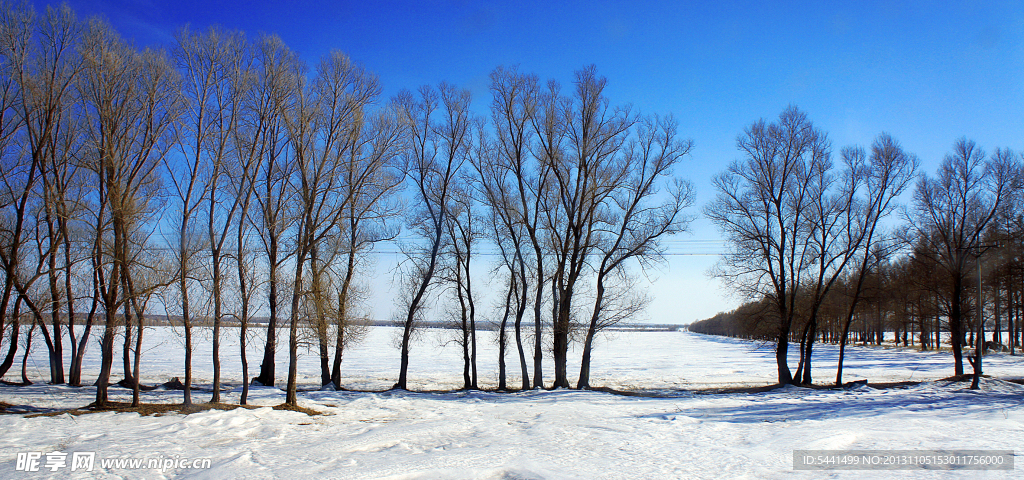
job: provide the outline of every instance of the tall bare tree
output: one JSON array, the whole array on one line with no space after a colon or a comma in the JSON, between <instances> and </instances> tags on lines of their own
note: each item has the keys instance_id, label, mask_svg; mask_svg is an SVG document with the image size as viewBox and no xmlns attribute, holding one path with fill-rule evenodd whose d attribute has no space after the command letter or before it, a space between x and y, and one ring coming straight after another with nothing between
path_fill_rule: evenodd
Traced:
<instances>
[{"instance_id":1,"label":"tall bare tree","mask_svg":"<svg viewBox=\"0 0 1024 480\"><path fill-rule=\"evenodd\" d=\"M842 328L840 339L840 351L837 370L836 385L842 385L842 368L849 331L860 299L866 275L873 267L871 260L879 240L884 238L879 229L879 223L895 209L897 200L906 190L915 176L919 162L916 157L905 152L897 141L887 133L882 133L875 139L866 172L867 200L855 206L859 216L863 239L855 255L859 256L859 264L854 274L854 283L852 295ZM849 158L848 162L853 165L859 164L864 152L857 150L844 150L843 155Z\"/></svg>"},{"instance_id":2,"label":"tall bare tree","mask_svg":"<svg viewBox=\"0 0 1024 480\"><path fill-rule=\"evenodd\" d=\"M471 264L482 234L481 222L478 212L479 205L473 191L476 180L469 174L461 174L452 188L452 207L445 225L445 232L448 237L447 244L450 250L446 252L445 272L441 275L454 287L458 306L458 326L461 336L459 343L463 351L463 367L464 389L478 389L476 307L477 298L473 289Z\"/></svg>"},{"instance_id":3,"label":"tall bare tree","mask_svg":"<svg viewBox=\"0 0 1024 480\"><path fill-rule=\"evenodd\" d=\"M258 71L250 103L256 117L256 127L259 134L259 147L255 148L262 158L254 187L259 191L255 198L258 209L258 219L253 222L259 234L263 253L266 257L269 317L260 372L256 379L261 385L274 386L276 370L275 358L281 306L279 298L283 285L281 267L291 254L283 246L285 231L291 215L289 209L292 193L288 182L294 168L288 149L290 141L286 131L284 117L294 100L296 93L293 64L299 61L296 55L277 36L262 36L255 49Z\"/></svg>"},{"instance_id":4,"label":"tall bare tree","mask_svg":"<svg viewBox=\"0 0 1024 480\"><path fill-rule=\"evenodd\" d=\"M669 185L668 193L661 190L665 180L672 175L674 166L692 149L693 141L677 139L677 122L671 117L651 117L641 122L635 138L630 143L618 168L622 169L622 174L612 175L622 179L602 210L595 242L600 261L596 269L596 295L586 336L577 388L588 388L592 353L596 332L625 317L620 313L634 313L644 303L629 301L621 304L628 308L619 311L620 315L608 315L606 301L606 282L613 274L626 268L626 263L634 260L645 266L663 258L662 238L685 230L689 222L682 212L693 203L692 185L679 179ZM654 204L654 197L666 193L666 200ZM634 287L628 282L624 282L627 291Z\"/></svg>"},{"instance_id":5,"label":"tall bare tree","mask_svg":"<svg viewBox=\"0 0 1024 480\"><path fill-rule=\"evenodd\" d=\"M179 112L178 79L162 52L147 50L139 52L125 42L103 22L91 20L81 49L85 64L77 90L87 115L87 144L91 152L91 169L97 174L98 196L110 223L96 232L97 245L107 245L100 251L105 259L97 273L100 295L105 317L100 376L97 383L96 405L106 404L113 352L114 330L118 323L117 313L127 299L120 293L138 267L130 262L131 239L144 226L142 222L152 205L149 200L158 197L159 179L158 168L168 153L171 128Z\"/></svg>"},{"instance_id":6,"label":"tall bare tree","mask_svg":"<svg viewBox=\"0 0 1024 480\"><path fill-rule=\"evenodd\" d=\"M541 95L537 76L520 73L517 69L500 67L491 72L491 115L496 135L496 154L490 163L508 172L495 171L487 175L482 165L477 167L485 179L491 177L501 186L504 175L511 175L511 196L497 190L487 195L495 197L488 202L506 210L516 218L510 219L525 230L533 250L534 264L531 277L534 283L533 311L534 315L533 384L535 388L543 387L543 333L542 311L544 286L547 280L545 272L545 242L541 220L541 206L551 162L539 162L531 152L537 129L548 134L542 137L552 143L542 143L538 150L553 155L559 149L555 121L555 108L550 104L544 121L538 111ZM526 271L522 271L518 283L527 291ZM551 101L557 103L558 95L548 95ZM523 387L529 388L524 369Z\"/></svg>"},{"instance_id":7,"label":"tall bare tree","mask_svg":"<svg viewBox=\"0 0 1024 480\"><path fill-rule=\"evenodd\" d=\"M737 140L737 146L745 155L745 159L732 162L727 170L712 179L718 195L705 209L705 213L719 228L726 238L728 251L717 266L716 275L752 299L768 298L773 303L777 322L776 355L779 383L786 384L794 382L787 360L789 338L792 330L797 299L802 282L801 276L810 257L806 242L812 197L809 169L811 164L830 157L830 146L826 134L815 128L804 113L791 105L781 113L777 123L769 123L762 119L749 126Z\"/></svg>"},{"instance_id":8,"label":"tall bare tree","mask_svg":"<svg viewBox=\"0 0 1024 480\"><path fill-rule=\"evenodd\" d=\"M16 264L24 258L21 248L28 225L26 215L31 210L36 211L37 272L48 280L49 298L44 302L31 302L33 315L40 317L45 313L39 310L48 306L51 330L43 323L40 328L48 349L51 383L64 383L63 340L61 313L62 302L69 309L68 326L74 354L73 300L70 288L73 263L68 223L75 204L72 191L78 178L76 174L75 151L79 144L73 106L74 83L81 66L81 57L76 53L81 27L69 7L48 8L40 19L28 5L14 6L5 2L0 8L0 56L4 76L0 122L0 148L4 153L3 167L5 192L3 205L11 212L4 230L4 245L0 254L0 262L14 268L5 268L6 278L0 314L6 313L13 290L26 290L41 276L19 277ZM65 275L64 284L59 284L61 272ZM7 150L14 142L18 150Z\"/></svg>"},{"instance_id":9,"label":"tall bare tree","mask_svg":"<svg viewBox=\"0 0 1024 480\"><path fill-rule=\"evenodd\" d=\"M445 226L452 207L453 185L462 166L466 161L472 137L469 107L471 97L468 91L442 82L437 90L428 86L420 87L418 99L407 91L400 92L396 100L402 109L409 135L408 146L404 154L408 175L413 185L416 207L410 223L416 234L425 240L422 248L410 254L410 266L405 283L411 290L405 302L399 378L393 388L405 390L407 385L410 345L414 328L423 307L424 297L433 283L444 236Z\"/></svg>"},{"instance_id":10,"label":"tall bare tree","mask_svg":"<svg viewBox=\"0 0 1024 480\"><path fill-rule=\"evenodd\" d=\"M630 128L637 120L627 107L612 107L603 92L608 80L597 74L596 68L592 65L576 72L574 96L568 101L551 100L560 114L561 125L567 145L564 151L550 143L555 137L549 133L541 133L542 141L552 146L546 148L541 160L549 163L554 184L552 204L547 207L548 230L554 242L555 271L552 279L557 296L557 309L552 332L555 369L554 387L570 388L566 369L570 330L575 306L573 302L577 287L595 247L595 236L602 209L614 191L626 178L626 170L621 167L620 153Z\"/></svg>"},{"instance_id":11,"label":"tall bare tree","mask_svg":"<svg viewBox=\"0 0 1024 480\"><path fill-rule=\"evenodd\" d=\"M76 211L77 163L74 158L80 145L76 119L73 113L74 82L81 67L81 57L75 50L79 41L81 26L67 5L55 9L49 7L38 25L37 45L31 59L32 65L30 75L21 79L23 94L28 94L23 102L26 119L26 139L33 155L42 154L41 197L48 247L46 251L50 314L52 333L47 332L44 324L42 329L50 357L51 383L64 383L63 345L61 306L66 304L68 328L72 341L72 354L75 349L73 327L74 301L71 286L71 272L73 265L69 224L72 214ZM59 284L59 276L63 272L64 278L63 286Z\"/></svg>"},{"instance_id":12,"label":"tall bare tree","mask_svg":"<svg viewBox=\"0 0 1024 480\"><path fill-rule=\"evenodd\" d=\"M869 216L861 213L861 196L871 187L867 183L869 172L864 165L864 155L859 149L848 148L843 151L844 169L837 174L830 159L826 158L811 163L808 170L811 198L809 205L807 247L810 253L810 259L807 265L809 278L804 301L806 321L800 340L800 356L795 381L802 384L811 384L812 358L813 346L818 333L819 316L825 301L835 284L843 275L861 251L861 247L870 229Z\"/></svg>"},{"instance_id":13,"label":"tall bare tree","mask_svg":"<svg viewBox=\"0 0 1024 480\"><path fill-rule=\"evenodd\" d=\"M239 199L238 214L235 219L235 261L238 291L238 310L234 315L239 324L239 348L243 377L243 381L240 404L246 404L249 390L249 370L247 353L248 331L255 309L253 305L258 284L257 259L249 237L254 227L254 220L250 218L250 211L256 192L257 178L268 149L272 148L276 139L273 125L276 109L270 97L256 93L259 76L256 66L250 64L250 68L246 69L248 88L239 93L243 95L237 127L233 131L234 157L237 161L227 177L227 185L232 195ZM255 52L250 45L249 56Z\"/></svg>"},{"instance_id":14,"label":"tall bare tree","mask_svg":"<svg viewBox=\"0 0 1024 480\"><path fill-rule=\"evenodd\" d=\"M315 256L328 236L336 234L345 214L343 182L345 161L350 157L351 139L359 133L357 127L368 105L379 96L381 90L377 78L340 52L334 51L322 60L311 83L307 87L302 72L296 72L295 77L298 81L296 103L284 116L296 166L293 182L298 202L297 221L295 236L295 269L289 337L289 370L286 403L296 404L299 304L306 292L302 290L304 272L307 267L312 274L311 283L315 290L307 293L315 296L324 293L319 289L324 283L315 275L322 270L318 269ZM316 321L323 322L324 311L320 310ZM312 304L323 304L314 300Z\"/></svg>"},{"instance_id":15,"label":"tall bare tree","mask_svg":"<svg viewBox=\"0 0 1024 480\"><path fill-rule=\"evenodd\" d=\"M42 142L37 142L33 150L31 140L41 134L31 135L28 123L35 106L31 100L31 85L25 85L25 81L30 75L30 61L33 44L34 11L24 5L17 7L4 3L0 12L0 66L3 74L0 78L0 139L3 191L0 197L5 211L0 238L0 258L4 272L4 289L0 298L0 315L6 316L12 311L17 313L24 298L15 286L23 282L21 264L28 253L24 251L27 246L28 236L34 229L30 210L35 206L30 202L37 197L36 185L40 182L43 169ZM0 367L0 374L5 373L13 364L17 350L20 321L15 313L11 327L9 352ZM9 310L12 296L16 298L14 308Z\"/></svg>"},{"instance_id":16,"label":"tall bare tree","mask_svg":"<svg viewBox=\"0 0 1024 480\"><path fill-rule=\"evenodd\" d=\"M18 102L20 86L17 81L19 67L24 64L22 51L26 50L31 34L25 18L31 14L24 9L14 8L10 3L3 3L0 13L0 94L0 169L3 190L0 194L0 205L4 209L0 227L0 248L2 252L4 276L3 289L0 293L0 314L11 322L8 351L0 365L0 377L13 365L17 351L20 325L19 317L20 297L13 293L21 251L25 243L27 209L33 185L37 181L39 166L31 164L16 146L15 140L24 128L24 116L20 115ZM7 324L0 321L0 343Z\"/></svg>"},{"instance_id":17,"label":"tall bare tree","mask_svg":"<svg viewBox=\"0 0 1024 480\"><path fill-rule=\"evenodd\" d=\"M176 196L177 209L176 224L176 251L178 274L177 299L171 302L179 306L185 337L184 373L184 405L191 405L193 338L194 305L191 290L198 286L199 256L205 243L195 222L203 206L203 199L208 195L214 176L214 160L210 147L215 143L214 134L219 119L226 111L216 96L218 84L222 81L220 68L223 58L219 31L212 30L207 34L195 34L186 27L179 32L174 57L183 79L183 94L187 100L185 113L181 118L177 135L181 139L177 144L181 154L179 158L169 158L165 161Z\"/></svg>"},{"instance_id":18,"label":"tall bare tree","mask_svg":"<svg viewBox=\"0 0 1024 480\"><path fill-rule=\"evenodd\" d=\"M491 148L488 140L481 135L471 160L479 178L478 190L488 209L489 229L492 242L498 246L502 266L508 276L507 282L509 286L506 296L506 304L499 334L500 388L504 388L504 358L505 336L504 329L509 312L513 312L516 343L522 378L522 390L531 388L523 341L522 324L528 305L529 286L526 263L529 238L523 212L520 194L517 188L519 181L514 172L514 153L509 151L512 140L507 143L498 140L495 148ZM534 334L539 336L539 331Z\"/></svg>"},{"instance_id":19,"label":"tall bare tree","mask_svg":"<svg viewBox=\"0 0 1024 480\"><path fill-rule=\"evenodd\" d=\"M225 244L235 216L243 200L243 195L228 195L233 201L225 202L221 195L225 189L226 177L234 172L229 170L229 160L237 160L232 150L243 109L244 94L249 89L251 58L244 37L239 32L224 32L216 28L200 33L195 33L186 28L179 34L177 56L178 64L184 75L186 96L190 99L191 112L186 122L190 142L182 142L192 155L188 173L200 175L201 197L196 203L204 203L207 223L205 243L209 250L209 278L213 311L213 391L212 402L220 402L221 369L220 350L221 325L224 315L223 285L224 281L223 264ZM191 341L190 324L186 324L186 344ZM186 373L186 389L190 388L190 365ZM191 360L191 353L186 351L186 359Z\"/></svg>"},{"instance_id":20,"label":"tall bare tree","mask_svg":"<svg viewBox=\"0 0 1024 480\"><path fill-rule=\"evenodd\" d=\"M1012 190L1014 178L1019 168L1017 158L1012 152L1000 149L987 160L982 149L966 138L961 138L954 144L952 153L946 155L935 177L923 176L918 183L914 196L914 214L910 219L912 233L924 243L919 251L931 258L947 280L948 309L947 313L956 375L963 375L963 346L965 342L965 311L968 300L965 296L965 285L986 228L997 215Z\"/></svg>"},{"instance_id":21,"label":"tall bare tree","mask_svg":"<svg viewBox=\"0 0 1024 480\"><path fill-rule=\"evenodd\" d=\"M395 197L402 185L403 173L400 164L400 156L405 136L405 126L401 119L401 113L397 105L390 103L384 109L371 115L366 119L357 119L353 134L353 145L349 150L350 156L343 166L344 181L341 187L344 191L343 258L344 264L337 288L337 319L334 357L331 372L331 380L336 388L340 388L341 368L343 350L346 340L345 332L349 329L354 300L354 280L363 252L370 250L378 243L394 239L398 233L398 226L394 221L400 216L401 204Z\"/></svg>"}]
</instances>

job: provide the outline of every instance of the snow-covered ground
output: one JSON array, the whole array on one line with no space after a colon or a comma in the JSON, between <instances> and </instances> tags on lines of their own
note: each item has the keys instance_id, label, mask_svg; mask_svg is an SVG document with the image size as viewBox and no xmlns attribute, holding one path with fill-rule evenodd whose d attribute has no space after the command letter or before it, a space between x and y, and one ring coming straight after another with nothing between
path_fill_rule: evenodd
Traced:
<instances>
[{"instance_id":1,"label":"snow-covered ground","mask_svg":"<svg viewBox=\"0 0 1024 480\"><path fill-rule=\"evenodd\" d=\"M703 394L693 390L708 387L766 385L776 377L772 346L681 332L620 332L603 339L595 352L591 385L656 392L658 398L623 396L591 391L533 391L509 394L481 392L426 393L400 392L375 393L307 391L300 394L300 404L326 413L316 417L268 408L150 416L124 412L28 418L24 415L0 415L0 478L78 476L67 468L32 474L16 470L19 453L38 452L72 452L96 452L96 468L86 477L165 478L186 476L200 478L482 478L486 479L575 478L878 478L1021 478L1022 466L1012 471L792 471L793 451L828 449L1014 449L1024 445L1024 386L988 378L980 391L965 390L964 385L935 380L953 374L950 353L918 352L912 349L849 348L844 380L868 379L870 383L924 380L920 385L898 389L815 390L791 387L760 393ZM343 384L352 389L386 389L395 382L399 361L393 343L396 328L371 328L364 342L346 351ZM425 329L412 354L410 389L456 389L462 384L461 351L453 344L443 345L453 332ZM45 385L45 347L40 342L28 361L30 378L38 384L26 387L0 386L0 403L48 409L80 407L90 402L95 389ZM147 329L143 361L143 382L160 383L182 372L182 342L172 328ZM99 459L130 458L158 461L209 458L210 468L101 468ZM1005 379L1024 376L1024 358L993 354L985 359L986 373ZM495 386L496 350L489 332L480 341L480 376L483 387ZM837 348L820 344L816 349L815 379L822 384L834 379ZM223 351L226 383L237 387L240 375L234 329L227 329ZM196 384L208 387L212 374L208 339L196 349ZM313 387L318 379L318 357L308 353L300 358L302 386ZM283 402L283 391L264 387L251 390L251 403L270 406ZM181 392L144 392L146 402L180 402ZM507 360L511 386L518 386L519 364L513 341ZM95 377L99 350L92 346L86 361L87 381ZM249 353L251 373L257 372L260 356L254 347ZM278 378L286 371L286 351L278 355ZM113 387L112 400L128 399L128 391ZM234 389L223 400L236 403L240 389ZM199 391L199 400L208 399L209 391Z\"/></svg>"}]
</instances>

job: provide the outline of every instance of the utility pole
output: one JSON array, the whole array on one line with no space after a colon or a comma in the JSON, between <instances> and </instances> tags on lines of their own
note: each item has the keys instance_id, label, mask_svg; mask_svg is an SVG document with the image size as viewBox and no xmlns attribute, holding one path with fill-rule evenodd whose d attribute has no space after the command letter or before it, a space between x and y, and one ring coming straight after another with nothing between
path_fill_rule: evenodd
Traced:
<instances>
[{"instance_id":1,"label":"utility pole","mask_svg":"<svg viewBox=\"0 0 1024 480\"><path fill-rule=\"evenodd\" d=\"M972 378L972 382L970 389L975 390L979 388L980 378L982 371L982 361L984 346L984 311L982 281L982 269L981 256L990 249L1001 247L1000 243L990 245L979 245L965 249L973 255L976 259L978 274L977 308L978 314L976 330L975 347L975 354L973 363L974 371Z\"/></svg>"}]
</instances>

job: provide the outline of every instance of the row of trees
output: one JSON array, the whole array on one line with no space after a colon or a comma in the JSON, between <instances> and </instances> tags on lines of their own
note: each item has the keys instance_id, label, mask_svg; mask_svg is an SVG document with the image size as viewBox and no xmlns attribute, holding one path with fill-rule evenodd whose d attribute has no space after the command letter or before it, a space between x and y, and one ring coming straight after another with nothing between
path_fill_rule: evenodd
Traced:
<instances>
[{"instance_id":1,"label":"row of trees","mask_svg":"<svg viewBox=\"0 0 1024 480\"><path fill-rule=\"evenodd\" d=\"M340 387L342 353L355 332L369 253L381 242L396 242L405 254L396 295L396 318L403 326L397 388L406 388L411 341L417 324L430 316L438 298L460 328L466 388L477 388L476 349L480 294L472 281L482 252L499 254L495 274L507 288L500 309L500 389L505 389L506 326L512 323L524 389L544 386L545 331L550 331L555 387L570 387L566 367L570 339L580 337L585 348L577 388L589 387L589 367L597 331L641 311L646 302L629 271L632 265L646 266L662 258L661 238L685 230L692 187L670 175L693 145L679 138L672 117L642 116L604 97L605 80L590 66L577 72L570 92L511 67L492 71L490 119L472 114L469 91L444 83L382 100L379 78L335 50L311 69L275 35L249 39L238 31L181 29L170 52L136 48L99 20L79 21L66 5L37 16L30 8L5 4L0 9L0 164L2 168L0 262L5 274L0 300L0 341L8 341L0 376L12 366L24 323L42 332L50 355L50 382L81 385L83 356L95 328L103 330L96 404L106 404L117 338L123 339L124 384L134 388L133 404L139 404L142 343L147 315L164 314L180 321L185 340L184 404L192 404L192 360L197 324L212 323L213 401L220 401L223 326L238 325L244 404L250 377L247 342L256 315L267 317L263 360L254 381L274 386L279 332L288 332L287 403L296 404L298 347L308 337L320 355L322 384ZM64 336L72 350L69 379L64 379ZM532 309L532 329L522 327Z\"/></svg>"},{"instance_id":2,"label":"row of trees","mask_svg":"<svg viewBox=\"0 0 1024 480\"><path fill-rule=\"evenodd\" d=\"M811 384L812 349L816 338L841 345L836 383L842 382L842 360L852 327L858 327L861 341L881 341L885 332L918 333L922 346L939 345L940 329L948 332L957 376L964 374L963 347L976 344L979 353L986 323L981 318L986 309L992 311L993 341L1001 345L1002 314L1008 317L1011 348L1019 348L1020 275L1022 226L1020 157L1010 150L998 149L989 157L972 140L959 139L933 176L917 175L918 160L887 134L878 135L869 154L860 147L842 148L838 167L833 163L830 141L796 107L789 107L772 124L761 120L749 126L737 141L745 157L713 180L719 194L704 210L726 236L729 250L714 272L752 301L737 310L690 325L692 331L767 339L777 343L778 382ZM790 341L800 342L800 360L794 377L786 360ZM911 208L898 208L897 201L912 188L913 199ZM981 371L981 353L973 356L975 386ZM987 296L974 279L984 274Z\"/></svg>"}]
</instances>

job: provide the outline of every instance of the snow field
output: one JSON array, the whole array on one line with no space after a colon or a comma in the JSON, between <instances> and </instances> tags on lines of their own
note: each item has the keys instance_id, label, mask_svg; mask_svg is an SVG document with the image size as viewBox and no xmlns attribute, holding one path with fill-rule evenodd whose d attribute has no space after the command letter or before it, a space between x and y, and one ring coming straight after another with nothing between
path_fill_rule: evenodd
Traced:
<instances>
[{"instance_id":1,"label":"snow field","mask_svg":"<svg viewBox=\"0 0 1024 480\"><path fill-rule=\"evenodd\" d=\"M859 471L793 472L792 451L798 449L1015 449L1024 444L1024 386L988 378L980 391L964 390L965 385L936 380L901 389L814 390L789 387L762 393L700 394L685 390L706 386L765 385L776 375L772 346L681 332L620 332L604 339L595 352L594 385L641 389L666 395L660 398L622 396L590 391L466 392L441 393L313 391L318 375L318 357L309 354L302 356L300 404L326 413L320 417L265 408L152 416L112 413L29 418L23 415L0 415L0 478L78 478L68 471L29 473L15 471L17 452L95 451L98 457L211 458L211 469L134 470L98 469L87 478L380 478L415 479L768 478L1022 478L1020 465L1013 471ZM953 373L950 353L920 353L911 349L848 348L846 380L868 378L870 382L938 379ZM346 352L343 384L349 388L389 388L397 374L398 355L391 345L395 329L373 328L364 342ZM456 346L438 347L450 332L427 329L411 354L410 385L413 389L448 389L461 387L461 353ZM47 385L29 369L36 386L0 386L0 402L44 408L70 408L88 404L95 389ZM181 344L172 328L159 327L147 332L143 363L144 380L155 383L181 374ZM1003 377L1020 376L1020 357L996 355L986 358L986 373ZM230 328L222 351L226 380L237 388L237 343ZM815 378L822 384L834 377L834 347L817 346ZM480 375L486 386L494 385L496 346L481 338ZM282 390L265 387L251 389L251 403L273 406L284 401ZM196 352L197 383L204 384L212 377L206 340ZM181 402L181 391L144 392L146 402ZM86 364L87 379L95 378L98 348L92 347ZM45 374L45 348L38 349L28 363ZM513 343L507 362L510 373L519 371ZM279 379L286 370L286 352L279 352ZM129 398L128 390L113 387L114 400ZM260 359L253 348L250 369L254 375ZM236 403L240 389L234 388L224 400ZM209 392L199 391L198 401L208 399Z\"/></svg>"}]
</instances>

